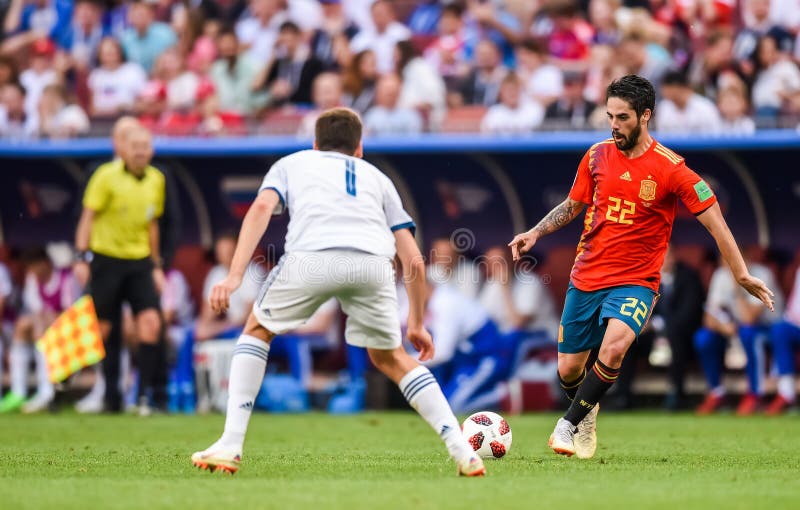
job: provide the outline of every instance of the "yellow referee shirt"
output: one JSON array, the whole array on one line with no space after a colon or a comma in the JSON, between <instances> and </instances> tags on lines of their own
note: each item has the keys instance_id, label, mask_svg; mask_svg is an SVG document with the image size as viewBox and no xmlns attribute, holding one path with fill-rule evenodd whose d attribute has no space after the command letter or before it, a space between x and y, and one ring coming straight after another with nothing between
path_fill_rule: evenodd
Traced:
<instances>
[{"instance_id":1,"label":"yellow referee shirt","mask_svg":"<svg viewBox=\"0 0 800 510\"><path fill-rule=\"evenodd\" d=\"M163 214L165 197L165 179L163 173L151 166L146 167L143 177L138 178L124 168L124 164L120 159L99 166L89 180L83 199L83 206L96 212L92 228L89 246L92 251L106 256L123 259L142 259L150 256L149 223Z\"/></svg>"}]
</instances>

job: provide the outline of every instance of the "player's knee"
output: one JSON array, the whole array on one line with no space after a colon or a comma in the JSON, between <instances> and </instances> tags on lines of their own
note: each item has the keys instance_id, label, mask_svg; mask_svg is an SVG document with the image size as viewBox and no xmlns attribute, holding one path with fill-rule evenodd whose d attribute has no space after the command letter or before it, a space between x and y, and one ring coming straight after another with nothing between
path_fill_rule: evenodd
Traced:
<instances>
[{"instance_id":1,"label":"player's knee","mask_svg":"<svg viewBox=\"0 0 800 510\"><path fill-rule=\"evenodd\" d=\"M584 370L584 364L562 358L558 359L558 374L561 379L565 381L572 381L580 377Z\"/></svg>"},{"instance_id":2,"label":"player's knee","mask_svg":"<svg viewBox=\"0 0 800 510\"><path fill-rule=\"evenodd\" d=\"M390 377L397 372L403 372L412 365L416 365L408 354L401 349L389 350L374 349L368 348L368 354L371 361L378 370Z\"/></svg>"},{"instance_id":3,"label":"player's knee","mask_svg":"<svg viewBox=\"0 0 800 510\"><path fill-rule=\"evenodd\" d=\"M604 345L598 357L599 357L601 361L610 367L615 368L620 366L628 349L627 343L623 341L618 341Z\"/></svg>"},{"instance_id":4,"label":"player's knee","mask_svg":"<svg viewBox=\"0 0 800 510\"><path fill-rule=\"evenodd\" d=\"M251 313L247 321L243 330L243 334L257 338L269 344L275 337L277 335L260 324L252 313Z\"/></svg>"},{"instance_id":5,"label":"player's knee","mask_svg":"<svg viewBox=\"0 0 800 510\"><path fill-rule=\"evenodd\" d=\"M395 365L397 362L394 351L390 351L374 349L368 349L368 354L371 361L377 369L383 372L387 369Z\"/></svg>"},{"instance_id":6,"label":"player's knee","mask_svg":"<svg viewBox=\"0 0 800 510\"><path fill-rule=\"evenodd\" d=\"M140 341L146 343L157 343L161 326L160 318L157 311L149 309L141 312L137 320L137 332Z\"/></svg>"}]
</instances>

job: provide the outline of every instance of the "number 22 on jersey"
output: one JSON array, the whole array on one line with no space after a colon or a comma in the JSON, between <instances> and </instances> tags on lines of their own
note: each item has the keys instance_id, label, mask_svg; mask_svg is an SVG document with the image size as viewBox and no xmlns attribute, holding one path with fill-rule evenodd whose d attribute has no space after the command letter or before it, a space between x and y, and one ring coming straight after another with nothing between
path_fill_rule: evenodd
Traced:
<instances>
[{"instance_id":1,"label":"number 22 on jersey","mask_svg":"<svg viewBox=\"0 0 800 510\"><path fill-rule=\"evenodd\" d=\"M635 215L635 203L627 200L623 200L619 198L610 196L608 199L609 203L606 215L606 219L621 224L633 225L633 220L629 217Z\"/></svg>"}]
</instances>

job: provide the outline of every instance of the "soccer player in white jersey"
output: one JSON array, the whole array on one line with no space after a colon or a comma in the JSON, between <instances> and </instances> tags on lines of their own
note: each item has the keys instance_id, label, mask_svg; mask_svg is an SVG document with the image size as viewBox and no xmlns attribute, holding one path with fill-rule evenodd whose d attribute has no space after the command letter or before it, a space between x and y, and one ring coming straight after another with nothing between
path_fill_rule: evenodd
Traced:
<instances>
[{"instance_id":1,"label":"soccer player in white jersey","mask_svg":"<svg viewBox=\"0 0 800 510\"><path fill-rule=\"evenodd\" d=\"M192 454L192 463L199 468L234 473L239 468L245 435L256 396L264 378L270 343L274 336L299 327L328 299L335 296L348 316L345 333L347 343L366 348L374 365L398 385L408 402L439 434L456 463L459 475L478 476L485 474L485 467L460 432L460 426L434 377L402 349L392 259L398 254L409 299L407 337L425 362L434 356L432 338L423 326L424 304L427 291L424 262L413 236L414 223L403 208L398 194L390 179L363 159L362 124L356 113L340 107L324 112L316 122L314 150L299 151L276 162L264 179L258 195L244 218L229 275L211 289L210 304L219 313L228 308L230 296L243 282L249 260L267 228L272 214L279 214L288 209L291 215L285 245L285 254L267 278L235 348L231 364L226 421L222 437L206 450Z\"/></svg>"}]
</instances>

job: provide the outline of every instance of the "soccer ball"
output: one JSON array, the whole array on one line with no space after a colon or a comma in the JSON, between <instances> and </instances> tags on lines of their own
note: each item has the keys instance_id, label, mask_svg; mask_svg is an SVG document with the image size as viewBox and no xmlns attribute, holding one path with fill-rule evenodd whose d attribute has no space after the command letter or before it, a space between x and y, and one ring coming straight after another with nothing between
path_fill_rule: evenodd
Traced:
<instances>
[{"instance_id":1,"label":"soccer ball","mask_svg":"<svg viewBox=\"0 0 800 510\"><path fill-rule=\"evenodd\" d=\"M482 411L471 415L462 423L462 431L475 452L482 458L502 458L510 449L512 442L512 434L510 426L506 420L494 412Z\"/></svg>"}]
</instances>

